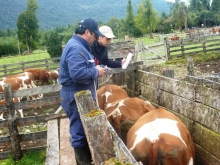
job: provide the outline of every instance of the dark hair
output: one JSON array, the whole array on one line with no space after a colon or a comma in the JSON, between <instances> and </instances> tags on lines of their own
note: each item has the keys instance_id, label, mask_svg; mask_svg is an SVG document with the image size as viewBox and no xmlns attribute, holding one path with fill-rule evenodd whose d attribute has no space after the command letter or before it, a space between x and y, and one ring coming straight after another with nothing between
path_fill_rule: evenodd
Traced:
<instances>
[{"instance_id":1,"label":"dark hair","mask_svg":"<svg viewBox=\"0 0 220 165\"><path fill-rule=\"evenodd\" d=\"M75 34L81 34L81 35L85 33L86 29L82 27L78 26L77 27L75 30Z\"/></svg>"},{"instance_id":2,"label":"dark hair","mask_svg":"<svg viewBox=\"0 0 220 165\"><path fill-rule=\"evenodd\" d=\"M82 25L79 24L75 30L75 34L82 34L80 35L84 34L87 29ZM89 30L91 35L93 35L94 32Z\"/></svg>"}]
</instances>

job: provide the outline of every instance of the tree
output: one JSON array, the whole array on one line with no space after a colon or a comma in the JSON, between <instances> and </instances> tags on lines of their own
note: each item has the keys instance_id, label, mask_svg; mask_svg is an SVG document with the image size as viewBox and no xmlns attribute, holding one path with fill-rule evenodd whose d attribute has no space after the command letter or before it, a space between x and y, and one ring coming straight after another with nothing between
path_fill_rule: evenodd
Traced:
<instances>
[{"instance_id":1,"label":"tree","mask_svg":"<svg viewBox=\"0 0 220 165\"><path fill-rule=\"evenodd\" d=\"M28 53L29 53L36 48L39 38L38 30L39 30L37 15L38 4L37 4L36 0L28 0L27 7L26 5L26 10L24 11L20 14L18 19L17 22L18 31L17 32L19 41L24 45L26 45L26 46Z\"/></svg>"},{"instance_id":2,"label":"tree","mask_svg":"<svg viewBox=\"0 0 220 165\"><path fill-rule=\"evenodd\" d=\"M157 29L159 33L170 33L172 28L171 25L170 19L169 18L165 12L162 12L161 16L160 21L158 24L158 28Z\"/></svg>"},{"instance_id":3,"label":"tree","mask_svg":"<svg viewBox=\"0 0 220 165\"><path fill-rule=\"evenodd\" d=\"M128 0L127 11L125 22L125 30L129 35L137 37L141 35L141 31L137 28L136 29L134 18L133 10L131 2L131 0Z\"/></svg>"},{"instance_id":4,"label":"tree","mask_svg":"<svg viewBox=\"0 0 220 165\"><path fill-rule=\"evenodd\" d=\"M50 36L45 35L46 43L46 47L47 51L49 54L51 58L56 57L60 57L62 53L62 39L63 37L58 35L58 33L54 32L49 35Z\"/></svg>"},{"instance_id":5,"label":"tree","mask_svg":"<svg viewBox=\"0 0 220 165\"><path fill-rule=\"evenodd\" d=\"M218 0L213 0L211 6L211 11L215 13L220 13L220 1Z\"/></svg>"},{"instance_id":6,"label":"tree","mask_svg":"<svg viewBox=\"0 0 220 165\"><path fill-rule=\"evenodd\" d=\"M142 0L142 5L141 3L138 7L138 10L137 15L135 19L136 26L144 33L150 33L150 37L153 38L152 33L156 28L158 24L159 21L157 12L153 9L152 4L150 1L151 0Z\"/></svg>"}]
</instances>

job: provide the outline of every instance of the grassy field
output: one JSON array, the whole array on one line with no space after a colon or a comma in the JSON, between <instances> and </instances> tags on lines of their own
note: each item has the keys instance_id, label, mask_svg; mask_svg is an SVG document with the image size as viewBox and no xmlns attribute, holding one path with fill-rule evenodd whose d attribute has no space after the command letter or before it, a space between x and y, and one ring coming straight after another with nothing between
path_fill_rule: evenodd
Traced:
<instances>
[{"instance_id":1,"label":"grassy field","mask_svg":"<svg viewBox=\"0 0 220 165\"><path fill-rule=\"evenodd\" d=\"M18 161L14 161L12 157L8 157L10 158L4 160L0 160L0 165L43 165L45 164L46 156L46 150L44 151L30 152L23 155L22 159Z\"/></svg>"},{"instance_id":2,"label":"grassy field","mask_svg":"<svg viewBox=\"0 0 220 165\"><path fill-rule=\"evenodd\" d=\"M39 50L34 51L32 54L27 55L23 55L9 56L0 58L0 65L9 64L22 62L26 62L31 61L43 59L50 58L49 54L45 51Z\"/></svg>"}]
</instances>

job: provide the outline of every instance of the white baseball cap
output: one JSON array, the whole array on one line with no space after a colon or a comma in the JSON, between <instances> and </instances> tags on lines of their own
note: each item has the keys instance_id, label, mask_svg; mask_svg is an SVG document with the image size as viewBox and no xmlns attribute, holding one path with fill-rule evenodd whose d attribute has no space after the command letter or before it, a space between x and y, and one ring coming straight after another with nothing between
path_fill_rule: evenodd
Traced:
<instances>
[{"instance_id":1,"label":"white baseball cap","mask_svg":"<svg viewBox=\"0 0 220 165\"><path fill-rule=\"evenodd\" d=\"M112 29L108 26L101 26L99 29L100 32L107 38L116 38L113 33Z\"/></svg>"}]
</instances>

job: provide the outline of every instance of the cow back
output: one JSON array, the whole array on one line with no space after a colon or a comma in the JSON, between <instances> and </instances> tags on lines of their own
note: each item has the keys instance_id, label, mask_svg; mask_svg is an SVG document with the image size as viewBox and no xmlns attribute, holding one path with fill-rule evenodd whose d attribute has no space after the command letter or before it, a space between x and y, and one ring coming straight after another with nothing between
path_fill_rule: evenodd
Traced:
<instances>
[{"instance_id":1,"label":"cow back","mask_svg":"<svg viewBox=\"0 0 220 165\"><path fill-rule=\"evenodd\" d=\"M137 161L141 161L145 165L149 164L154 165L160 164L167 165L193 165L194 160L195 156L195 150L193 141L189 131L179 118L173 114L161 108L147 113L138 119L136 123L132 126L127 135L127 146Z\"/></svg>"},{"instance_id":2,"label":"cow back","mask_svg":"<svg viewBox=\"0 0 220 165\"><path fill-rule=\"evenodd\" d=\"M116 85L110 84L108 84L104 86L97 90L97 96L100 109L104 110L104 107L109 103L111 103L118 100L122 99L127 98L129 97L125 90L120 87Z\"/></svg>"}]
</instances>

